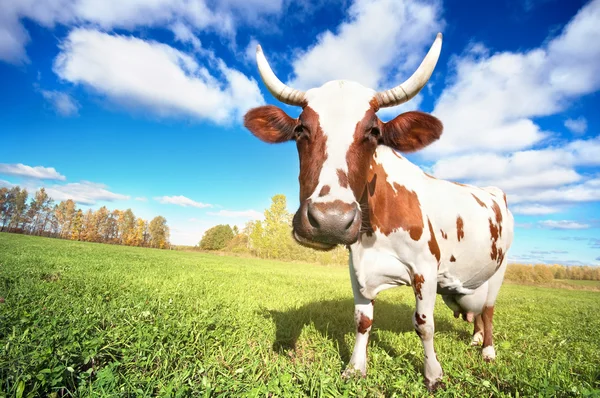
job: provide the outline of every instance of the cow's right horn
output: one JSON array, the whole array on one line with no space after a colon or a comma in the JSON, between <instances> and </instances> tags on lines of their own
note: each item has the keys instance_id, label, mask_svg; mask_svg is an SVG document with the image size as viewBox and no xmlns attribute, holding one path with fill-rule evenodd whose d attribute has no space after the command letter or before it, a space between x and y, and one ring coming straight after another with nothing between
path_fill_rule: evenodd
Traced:
<instances>
[{"instance_id":1,"label":"cow's right horn","mask_svg":"<svg viewBox=\"0 0 600 398\"><path fill-rule=\"evenodd\" d=\"M258 44L256 52L256 58L259 72L265 85L272 95L280 101L290 105L303 106L305 102L305 92L291 88L280 81L274 73L268 63L263 53L261 46Z\"/></svg>"}]
</instances>

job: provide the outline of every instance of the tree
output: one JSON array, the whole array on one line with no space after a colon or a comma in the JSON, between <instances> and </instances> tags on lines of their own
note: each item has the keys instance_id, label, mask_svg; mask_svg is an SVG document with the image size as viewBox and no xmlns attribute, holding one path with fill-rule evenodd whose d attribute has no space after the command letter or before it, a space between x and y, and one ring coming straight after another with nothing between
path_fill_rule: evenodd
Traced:
<instances>
[{"instance_id":1,"label":"tree","mask_svg":"<svg viewBox=\"0 0 600 398\"><path fill-rule=\"evenodd\" d=\"M73 222L72 222L70 239L73 240L83 240L83 235L82 237L83 232L84 216L82 209L78 209L73 218Z\"/></svg>"},{"instance_id":2,"label":"tree","mask_svg":"<svg viewBox=\"0 0 600 398\"><path fill-rule=\"evenodd\" d=\"M239 234L239 229L237 225L234 225L232 229L232 231L235 237L236 236Z\"/></svg>"},{"instance_id":3,"label":"tree","mask_svg":"<svg viewBox=\"0 0 600 398\"><path fill-rule=\"evenodd\" d=\"M157 216L151 220L148 229L150 237L150 243L151 247L158 248L167 248L169 243L169 227L167 226L167 222L165 218L161 216Z\"/></svg>"},{"instance_id":4,"label":"tree","mask_svg":"<svg viewBox=\"0 0 600 398\"><path fill-rule=\"evenodd\" d=\"M21 190L17 185L10 190L10 199L9 206L10 218L8 224L8 230L22 229L26 220L27 202L28 197L28 193L26 189Z\"/></svg>"},{"instance_id":5,"label":"tree","mask_svg":"<svg viewBox=\"0 0 600 398\"><path fill-rule=\"evenodd\" d=\"M147 245L148 233L148 223L144 220L140 218L136 219L136 224L133 238L131 241L131 245L141 247Z\"/></svg>"},{"instance_id":6,"label":"tree","mask_svg":"<svg viewBox=\"0 0 600 398\"><path fill-rule=\"evenodd\" d=\"M200 248L204 250L220 250L226 247L227 244L233 239L234 235L232 230L230 226L226 224L221 224L211 228L205 232L202 239L199 244Z\"/></svg>"}]
</instances>

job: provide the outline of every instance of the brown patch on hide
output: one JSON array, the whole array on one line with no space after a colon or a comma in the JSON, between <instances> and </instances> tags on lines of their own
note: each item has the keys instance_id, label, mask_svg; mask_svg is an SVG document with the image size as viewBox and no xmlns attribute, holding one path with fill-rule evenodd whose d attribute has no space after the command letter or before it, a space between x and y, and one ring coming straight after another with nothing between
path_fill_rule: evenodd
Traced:
<instances>
[{"instance_id":1,"label":"brown patch on hide","mask_svg":"<svg viewBox=\"0 0 600 398\"><path fill-rule=\"evenodd\" d=\"M450 260L450 262L455 262L456 260L457 259L453 256L455 255L451 255Z\"/></svg>"},{"instance_id":2,"label":"brown patch on hide","mask_svg":"<svg viewBox=\"0 0 600 398\"><path fill-rule=\"evenodd\" d=\"M439 265L441 256L440 249L435 236L432 225L429 219L428 218L428 222L430 234L430 239L428 243L431 254L435 257L438 263L438 267L439 269Z\"/></svg>"},{"instance_id":3,"label":"brown patch on hide","mask_svg":"<svg viewBox=\"0 0 600 398\"><path fill-rule=\"evenodd\" d=\"M359 321L357 327L358 332L362 334L365 334L372 325L372 320L363 313L361 311Z\"/></svg>"},{"instance_id":4,"label":"brown patch on hide","mask_svg":"<svg viewBox=\"0 0 600 398\"><path fill-rule=\"evenodd\" d=\"M447 233L445 233L441 228L440 230L441 234L443 239L447 239L448 237Z\"/></svg>"},{"instance_id":5,"label":"brown patch on hide","mask_svg":"<svg viewBox=\"0 0 600 398\"><path fill-rule=\"evenodd\" d=\"M505 201L505 206L508 207L507 201L507 197L505 193L503 193L504 203Z\"/></svg>"},{"instance_id":6,"label":"brown patch on hide","mask_svg":"<svg viewBox=\"0 0 600 398\"><path fill-rule=\"evenodd\" d=\"M459 216L458 216L456 221L457 229L457 238L459 242L464 238L464 223L463 219Z\"/></svg>"},{"instance_id":7,"label":"brown patch on hide","mask_svg":"<svg viewBox=\"0 0 600 398\"><path fill-rule=\"evenodd\" d=\"M426 323L426 321L422 319L420 314L417 312L415 312L415 320L418 325L422 325ZM423 318L425 318L425 315L423 315Z\"/></svg>"},{"instance_id":8,"label":"brown patch on hide","mask_svg":"<svg viewBox=\"0 0 600 398\"><path fill-rule=\"evenodd\" d=\"M500 207L499 206L496 202L497 201L492 200L493 203L492 208L495 214L495 219L498 229L498 235L501 236L502 234L502 221L503 219Z\"/></svg>"},{"instance_id":9,"label":"brown patch on hide","mask_svg":"<svg viewBox=\"0 0 600 398\"><path fill-rule=\"evenodd\" d=\"M341 211L339 212L343 213L347 213L353 211L355 208L354 204L347 203L342 201L338 199L332 202L321 202L313 203L312 206L322 213L329 213L333 210Z\"/></svg>"},{"instance_id":10,"label":"brown patch on hide","mask_svg":"<svg viewBox=\"0 0 600 398\"><path fill-rule=\"evenodd\" d=\"M472 194L472 195L477 202L481 207L487 208L487 205L483 202L474 194Z\"/></svg>"},{"instance_id":11,"label":"brown patch on hide","mask_svg":"<svg viewBox=\"0 0 600 398\"><path fill-rule=\"evenodd\" d=\"M484 332L483 341L483 346L484 348L488 346L493 345L493 327L492 322L493 324L494 306L485 306L481 315L482 316Z\"/></svg>"},{"instance_id":12,"label":"brown patch on hide","mask_svg":"<svg viewBox=\"0 0 600 398\"><path fill-rule=\"evenodd\" d=\"M429 174L424 172L424 174L428 177L432 179L437 179L435 177Z\"/></svg>"},{"instance_id":13,"label":"brown patch on hide","mask_svg":"<svg viewBox=\"0 0 600 398\"><path fill-rule=\"evenodd\" d=\"M305 201L315 190L318 184L322 166L327 158L326 149L326 138L320 126L318 114L308 106L306 106L300 116L299 119L302 125L309 133L305 136L301 137L296 140L299 155L300 165L300 173L299 177L300 191L300 202Z\"/></svg>"},{"instance_id":14,"label":"brown patch on hide","mask_svg":"<svg viewBox=\"0 0 600 398\"><path fill-rule=\"evenodd\" d=\"M387 180L388 176L382 165L373 160L369 172L368 184L370 196L369 201L369 216L372 227L387 236L399 229L407 231L412 239L416 241L420 239L422 235L424 226L420 204L416 192L408 190L407 188L395 182L391 185Z\"/></svg>"},{"instance_id":15,"label":"brown patch on hide","mask_svg":"<svg viewBox=\"0 0 600 398\"><path fill-rule=\"evenodd\" d=\"M336 173L338 177L338 181L341 187L346 188L348 187L348 177L346 173L341 169L337 169L336 172Z\"/></svg>"},{"instance_id":16,"label":"brown patch on hide","mask_svg":"<svg viewBox=\"0 0 600 398\"><path fill-rule=\"evenodd\" d=\"M416 296L421 300L423 300L422 294L421 292L422 284L424 283L424 279L423 275L419 274L415 274L413 280L413 285Z\"/></svg>"},{"instance_id":17,"label":"brown patch on hide","mask_svg":"<svg viewBox=\"0 0 600 398\"><path fill-rule=\"evenodd\" d=\"M324 185L321 190L319 194L319 197L322 197L328 195L330 191L330 186L328 185Z\"/></svg>"}]
</instances>

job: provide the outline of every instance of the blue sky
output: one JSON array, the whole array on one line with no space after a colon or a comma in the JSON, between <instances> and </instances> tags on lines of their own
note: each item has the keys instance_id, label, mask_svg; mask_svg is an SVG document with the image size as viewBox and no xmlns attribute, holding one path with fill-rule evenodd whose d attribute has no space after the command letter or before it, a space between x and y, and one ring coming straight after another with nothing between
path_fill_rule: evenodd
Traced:
<instances>
[{"instance_id":1,"label":"blue sky","mask_svg":"<svg viewBox=\"0 0 600 398\"><path fill-rule=\"evenodd\" d=\"M244 112L252 106L277 103L261 84L254 62L255 44L260 43L277 74L287 83L304 90L334 79L350 79L380 90L398 84L413 72L439 31L445 35L440 60L428 86L412 102L380 112L381 119L388 119L403 111L417 109L434 113L446 126L440 142L409 158L437 177L482 185L496 185L505 190L517 223L516 239L509 256L512 261L575 264L600 264L600 96L600 1L508 0L493 2L468 1L364 0L347 1L231 0L224 1L48 0L42 3L26 0L4 0L0 8L0 185L18 184L33 190L44 186L57 201L73 197L82 207L132 208L142 218L164 215L172 229L172 243L196 244L208 227L221 223L239 224L260 216L274 194L286 194L290 212L298 206L298 161L294 143L269 146L257 140L240 124ZM292 117L299 110L282 105Z\"/></svg>"}]
</instances>

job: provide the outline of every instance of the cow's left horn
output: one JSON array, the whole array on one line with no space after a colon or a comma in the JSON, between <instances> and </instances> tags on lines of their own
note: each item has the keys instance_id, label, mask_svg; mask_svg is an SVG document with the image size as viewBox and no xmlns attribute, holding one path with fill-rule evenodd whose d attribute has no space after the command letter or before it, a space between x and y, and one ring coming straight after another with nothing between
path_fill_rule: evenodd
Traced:
<instances>
[{"instance_id":1,"label":"cow's left horn","mask_svg":"<svg viewBox=\"0 0 600 398\"><path fill-rule=\"evenodd\" d=\"M435 40L426 56L416 71L403 83L393 88L376 94L376 98L380 108L394 106L405 102L409 100L419 93L419 92L425 85L431 76L438 60L440 54L442 41L442 34L438 33Z\"/></svg>"},{"instance_id":2,"label":"cow's left horn","mask_svg":"<svg viewBox=\"0 0 600 398\"><path fill-rule=\"evenodd\" d=\"M276 98L280 101L290 105L301 106L304 104L305 96L305 92L291 88L280 81L274 73L268 63L262 51L262 47L258 44L256 52L256 58L259 72L263 81L267 88L272 94Z\"/></svg>"}]
</instances>

